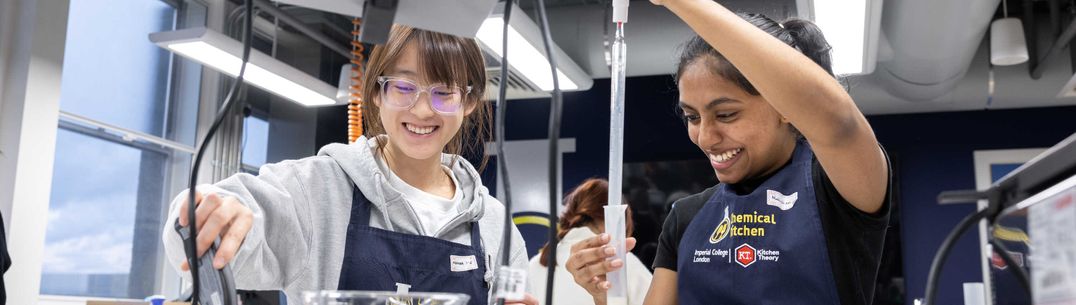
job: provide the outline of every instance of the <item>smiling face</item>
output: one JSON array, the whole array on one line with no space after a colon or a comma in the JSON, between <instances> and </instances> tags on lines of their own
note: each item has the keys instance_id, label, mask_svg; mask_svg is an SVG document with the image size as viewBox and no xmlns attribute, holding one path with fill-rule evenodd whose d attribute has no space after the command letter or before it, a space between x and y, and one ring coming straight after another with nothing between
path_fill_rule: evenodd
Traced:
<instances>
[{"instance_id":1,"label":"smiling face","mask_svg":"<svg viewBox=\"0 0 1076 305\"><path fill-rule=\"evenodd\" d=\"M376 138L382 151L397 159L416 160L439 159L442 152L454 154L474 153L480 151L489 134L490 104L482 101L486 80L483 58L477 43L472 39L394 25L387 43L374 47L366 64L360 95L366 100L361 107L364 123L364 136ZM389 137L375 137L385 133Z\"/></svg>"},{"instance_id":2,"label":"smiling face","mask_svg":"<svg viewBox=\"0 0 1076 305\"><path fill-rule=\"evenodd\" d=\"M679 76L680 105L691 141L706 154L719 180L724 183L734 184L764 176L775 171L787 162L795 147L796 135L775 109L760 96L750 94L734 83L712 72L712 57L701 57L684 67Z\"/></svg>"},{"instance_id":3,"label":"smiling face","mask_svg":"<svg viewBox=\"0 0 1076 305\"><path fill-rule=\"evenodd\" d=\"M436 111L431 100L443 96L434 97L430 94L446 95L443 90L423 91L428 87L446 84L431 82L420 62L416 43L412 42L405 46L397 60L384 74L394 80L380 84L381 88L376 102L380 110L380 119L385 131L389 136L389 149L396 154L402 154L412 159L423 160L439 157L447 144L457 135L466 117L474 110L474 104L461 108L453 113L447 113ZM409 101L411 93L418 93L418 99L409 107L394 106L391 100ZM454 98L461 100L465 92L458 92Z\"/></svg>"}]
</instances>

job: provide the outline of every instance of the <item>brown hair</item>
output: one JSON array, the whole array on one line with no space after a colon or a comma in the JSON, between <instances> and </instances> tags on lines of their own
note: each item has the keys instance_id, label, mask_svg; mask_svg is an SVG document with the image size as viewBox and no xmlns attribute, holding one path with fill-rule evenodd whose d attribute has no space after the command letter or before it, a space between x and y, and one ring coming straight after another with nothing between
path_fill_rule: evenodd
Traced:
<instances>
[{"instance_id":1,"label":"brown hair","mask_svg":"<svg viewBox=\"0 0 1076 305\"><path fill-rule=\"evenodd\" d=\"M361 104L364 115L364 135L369 138L386 133L379 116L380 110L373 101L380 98L381 90L377 80L393 66L406 47L414 45L417 49L421 72L428 77L427 81L454 85L462 87L471 86L471 90L464 98L464 109L475 109L465 119L459 131L445 147L444 152L461 155L465 152L479 152L491 133L489 125L491 112L489 104L482 101L485 92L486 76L483 56L476 42L472 39L396 25L391 30L389 40L383 45L378 45L372 50L363 79L362 95L368 102ZM484 156L478 170L482 172L488 161L488 157ZM377 138L379 149L383 149L387 143L382 138Z\"/></svg>"},{"instance_id":2,"label":"brown hair","mask_svg":"<svg viewBox=\"0 0 1076 305\"><path fill-rule=\"evenodd\" d=\"M604 221L604 207L608 198L608 184L605 179L591 178L586 180L565 197L564 203L567 207L563 215L559 218L558 229L558 240L563 238L570 229L589 225L597 221ZM550 245L547 241L540 254L540 262L542 266L547 266L550 249ZM626 231L628 236L632 235L633 228L632 213L630 207L626 209Z\"/></svg>"}]
</instances>

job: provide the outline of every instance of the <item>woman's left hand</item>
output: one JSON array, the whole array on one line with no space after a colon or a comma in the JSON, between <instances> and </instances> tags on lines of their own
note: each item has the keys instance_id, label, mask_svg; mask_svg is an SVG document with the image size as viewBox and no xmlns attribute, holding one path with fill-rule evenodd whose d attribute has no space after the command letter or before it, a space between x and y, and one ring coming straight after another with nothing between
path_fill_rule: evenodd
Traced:
<instances>
[{"instance_id":1,"label":"woman's left hand","mask_svg":"<svg viewBox=\"0 0 1076 305\"><path fill-rule=\"evenodd\" d=\"M538 299L532 295L528 293L526 293L524 299L520 300L510 300L506 301L506 305L538 305L539 303Z\"/></svg>"}]
</instances>

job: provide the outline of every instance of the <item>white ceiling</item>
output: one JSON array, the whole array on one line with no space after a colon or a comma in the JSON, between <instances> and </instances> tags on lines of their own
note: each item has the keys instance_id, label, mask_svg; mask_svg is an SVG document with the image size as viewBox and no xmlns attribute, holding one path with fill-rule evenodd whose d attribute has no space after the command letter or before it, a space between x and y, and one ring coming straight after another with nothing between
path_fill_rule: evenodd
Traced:
<instances>
[{"instance_id":1,"label":"white ceiling","mask_svg":"<svg viewBox=\"0 0 1076 305\"><path fill-rule=\"evenodd\" d=\"M910 101L891 94L875 74L847 78L852 96L865 114L886 114L1061 106L1076 105L1076 98L1057 99L1057 94L1072 75L1067 50L1046 62L1047 68L1039 80L1031 80L1027 64L994 67L995 94L988 108L988 49L986 43L981 43L964 76L951 91L931 101ZM642 1L633 1L626 30L628 49L628 76L659 75L672 75L679 45L692 35L691 30L667 10ZM608 78L608 67L605 62L603 35L606 19L603 4L557 6L549 10L550 24L556 43L582 68L596 78ZM721 1L734 10L746 12L761 12L779 19L796 14L795 0L773 1ZM1039 51L1044 53L1052 42L1052 37L1039 37ZM946 18L946 16L922 16L921 22L947 24L944 20L933 21L929 18ZM1047 18L1039 18L1042 30L1046 28ZM941 1L961 1L957 0L936 0ZM883 28L883 32L893 30Z\"/></svg>"},{"instance_id":2,"label":"white ceiling","mask_svg":"<svg viewBox=\"0 0 1076 305\"><path fill-rule=\"evenodd\" d=\"M1076 98L1055 98L1072 74L1067 51L1047 61L1047 68L1039 80L1030 79L1028 64L1009 66L994 66L995 92L989 107L987 107L989 71L988 44L984 42L977 52L965 76L951 92L932 101L910 101L902 99L891 94L877 82L874 75L859 76L847 79L852 96L865 114L883 114L956 111L1061 106L1069 106L1076 105Z\"/></svg>"}]
</instances>

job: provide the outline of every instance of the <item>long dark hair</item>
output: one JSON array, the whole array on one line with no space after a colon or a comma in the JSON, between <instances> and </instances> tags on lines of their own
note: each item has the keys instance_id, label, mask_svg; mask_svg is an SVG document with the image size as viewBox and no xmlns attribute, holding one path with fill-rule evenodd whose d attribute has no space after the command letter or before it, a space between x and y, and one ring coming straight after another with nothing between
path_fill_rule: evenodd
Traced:
<instances>
[{"instance_id":1,"label":"long dark hair","mask_svg":"<svg viewBox=\"0 0 1076 305\"><path fill-rule=\"evenodd\" d=\"M824 37L820 28L811 21L798 18L791 18L782 22L778 22L761 14L738 14L740 17L776 38L798 50L833 76L830 53L832 48ZM708 56L715 60L708 61L712 72L721 77L734 83L746 92L756 96L760 93L742 74L736 67L697 34L683 45L679 58L676 75L677 81L688 66Z\"/></svg>"},{"instance_id":2,"label":"long dark hair","mask_svg":"<svg viewBox=\"0 0 1076 305\"><path fill-rule=\"evenodd\" d=\"M608 183L605 179L591 178L586 180L565 197L563 203L567 206L564 214L559 218L558 229L558 240L563 238L570 229L589 225L597 221L604 221L604 207L608 198ZM550 254L550 244L547 242L540 252L540 264L545 267ZM629 206L626 212L626 228L628 237L632 235L633 227L632 214Z\"/></svg>"}]
</instances>

